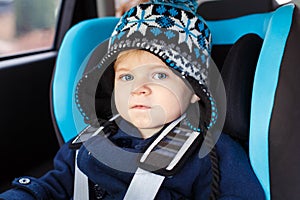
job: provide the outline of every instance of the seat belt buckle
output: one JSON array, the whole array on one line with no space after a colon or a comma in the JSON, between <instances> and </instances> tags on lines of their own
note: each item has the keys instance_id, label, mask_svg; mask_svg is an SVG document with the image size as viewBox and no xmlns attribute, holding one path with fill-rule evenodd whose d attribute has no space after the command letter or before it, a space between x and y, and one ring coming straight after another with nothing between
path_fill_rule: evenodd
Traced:
<instances>
[{"instance_id":1,"label":"seat belt buckle","mask_svg":"<svg viewBox=\"0 0 300 200\"><path fill-rule=\"evenodd\" d=\"M157 174L165 176L171 176L175 174L182 166L188 158L194 151L203 140L203 137L200 137L201 133L189 129L178 127L176 127L166 133L162 132L152 144L148 148L142 156L139 161L139 167L145 170L150 171Z\"/></svg>"}]
</instances>

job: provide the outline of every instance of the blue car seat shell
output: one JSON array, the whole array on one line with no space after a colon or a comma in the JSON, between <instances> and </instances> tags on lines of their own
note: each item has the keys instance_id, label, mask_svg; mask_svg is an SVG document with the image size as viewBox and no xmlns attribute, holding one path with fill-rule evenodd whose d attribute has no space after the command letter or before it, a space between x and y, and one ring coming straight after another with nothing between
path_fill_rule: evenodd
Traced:
<instances>
[{"instance_id":1,"label":"blue car seat shell","mask_svg":"<svg viewBox=\"0 0 300 200\"><path fill-rule=\"evenodd\" d=\"M266 199L273 199L273 195L270 174L274 176L270 171L270 137L271 121L273 118L277 88L280 87L280 76L283 59L292 23L295 4L287 4L271 12L252 14L230 19L207 21L207 24L212 33L212 39L213 45L232 45L240 38L244 35L251 33L258 35L263 41L262 47L256 68L253 85L251 109L249 143L249 155L252 166L261 183L266 194ZM75 104L74 99L74 93L76 84L79 77L84 71L82 66L87 65L92 51L103 41L110 37L113 30L119 19L114 17L101 18L89 20L79 23L69 30L63 41L62 46L58 54L57 60L52 82L52 109L54 121L57 126L59 140L61 144L75 137L86 125ZM296 184L300 185L300 179Z\"/></svg>"},{"instance_id":2,"label":"blue car seat shell","mask_svg":"<svg viewBox=\"0 0 300 200\"><path fill-rule=\"evenodd\" d=\"M74 123L73 108L76 108L75 113L77 109L74 105L73 99L74 97L74 88L76 84L76 78L80 72L77 72L87 59L90 52L100 43L104 40L110 37L110 35L115 25L118 21L118 19L113 17L108 17L106 18L87 20L76 25L68 31L63 41L62 46L58 54L55 71L52 84L52 98L53 114L55 119L55 123L58 127L59 132L58 137L61 144L76 136L80 127L76 127ZM75 116L81 118L80 113L79 115ZM82 130L84 127L84 123L83 125Z\"/></svg>"}]
</instances>

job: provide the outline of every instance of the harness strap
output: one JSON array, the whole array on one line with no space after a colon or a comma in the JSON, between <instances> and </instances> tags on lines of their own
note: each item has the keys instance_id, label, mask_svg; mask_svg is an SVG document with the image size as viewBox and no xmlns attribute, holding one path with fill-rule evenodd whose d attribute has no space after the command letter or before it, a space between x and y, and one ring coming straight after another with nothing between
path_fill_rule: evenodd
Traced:
<instances>
[{"instance_id":1,"label":"harness strap","mask_svg":"<svg viewBox=\"0 0 300 200\"><path fill-rule=\"evenodd\" d=\"M103 130L104 126L102 126L98 128L93 128L93 127L89 125L76 137L70 145L70 147L74 148L76 149L75 162L74 186L74 190L73 199L76 200L89 200L89 196L88 177L78 168L77 161L77 157L79 149L79 148L82 144L84 142L90 138L98 134ZM120 115L116 115L109 120L110 122L117 118Z\"/></svg>"},{"instance_id":2,"label":"harness strap","mask_svg":"<svg viewBox=\"0 0 300 200\"><path fill-rule=\"evenodd\" d=\"M183 164L185 159L182 159L188 157L192 151L198 144L201 141L199 137L201 133L175 126L187 116L184 114L165 128L144 153L139 162L139 167L138 167L126 193L124 199L145 199L150 200L154 199L165 177L173 175L177 172L179 166ZM76 150L75 169L74 192L74 200L88 200L89 196L88 185L88 177L81 172L77 165L77 158L78 150ZM78 142L82 143L88 139L100 133L103 128L103 126L96 130L91 127L86 128L72 143L74 146Z\"/></svg>"},{"instance_id":3,"label":"harness strap","mask_svg":"<svg viewBox=\"0 0 300 200\"><path fill-rule=\"evenodd\" d=\"M75 163L75 169L74 186L74 190L73 199L76 200L89 200L89 194L88 181L88 177L78 168L77 164L77 160L78 150L76 150Z\"/></svg>"},{"instance_id":4,"label":"harness strap","mask_svg":"<svg viewBox=\"0 0 300 200\"><path fill-rule=\"evenodd\" d=\"M138 168L131 182L126 194L124 198L124 200L143 199L151 200L154 199L162 183L165 178L165 176L155 174L145 170Z\"/></svg>"},{"instance_id":5,"label":"harness strap","mask_svg":"<svg viewBox=\"0 0 300 200\"><path fill-rule=\"evenodd\" d=\"M148 148L143 155L140 160L139 167L136 172L131 182L124 199L128 200L135 199L145 199L150 200L154 199L156 195L166 176L174 175L177 171L176 167L180 162L182 165L184 155L185 157L189 156L189 151L199 140L198 135L199 137L200 133L186 129L175 126L187 116L185 114L167 126L164 130L152 143Z\"/></svg>"}]
</instances>

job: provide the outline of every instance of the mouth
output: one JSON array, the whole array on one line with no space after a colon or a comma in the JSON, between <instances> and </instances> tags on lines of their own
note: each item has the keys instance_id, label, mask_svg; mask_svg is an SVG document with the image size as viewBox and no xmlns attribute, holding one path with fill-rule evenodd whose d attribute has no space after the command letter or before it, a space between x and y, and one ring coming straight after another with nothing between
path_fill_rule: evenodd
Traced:
<instances>
[{"instance_id":1,"label":"mouth","mask_svg":"<svg viewBox=\"0 0 300 200\"><path fill-rule=\"evenodd\" d=\"M129 108L131 109L144 110L150 109L151 107L150 106L142 105L135 105Z\"/></svg>"}]
</instances>

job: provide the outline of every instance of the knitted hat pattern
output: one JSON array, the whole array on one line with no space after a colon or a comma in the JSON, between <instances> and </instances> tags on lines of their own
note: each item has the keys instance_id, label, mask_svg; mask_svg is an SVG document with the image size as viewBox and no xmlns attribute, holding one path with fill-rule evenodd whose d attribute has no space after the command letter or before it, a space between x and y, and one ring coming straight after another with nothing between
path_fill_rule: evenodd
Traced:
<instances>
[{"instance_id":1,"label":"knitted hat pattern","mask_svg":"<svg viewBox=\"0 0 300 200\"><path fill-rule=\"evenodd\" d=\"M206 117L205 127L209 128L217 121L217 110L214 99L211 94L208 88L208 80L209 64L211 48L211 34L204 20L196 14L198 3L193 0L154 0L147 3L141 4L128 10L121 18L114 30L109 41L108 51L95 69L98 70L111 64L111 60L117 56L120 52L131 49L138 49L145 50L159 57L171 68L180 73L180 75L190 83L196 93L204 103L206 111L209 111ZM81 108L82 116L88 116ZM82 78L81 82L86 78L90 77L87 75ZM94 73L93 71L88 73Z\"/></svg>"},{"instance_id":2,"label":"knitted hat pattern","mask_svg":"<svg viewBox=\"0 0 300 200\"><path fill-rule=\"evenodd\" d=\"M117 26L112 35L109 51L113 54L126 48L138 48L147 50L163 59L169 66L185 75L186 73L199 81L200 84L205 84L207 75L206 63L208 59L211 47L210 45L211 35L209 30L205 23L193 14L189 12L175 7L162 4L141 4L140 6L134 7L124 14Z\"/></svg>"}]
</instances>

